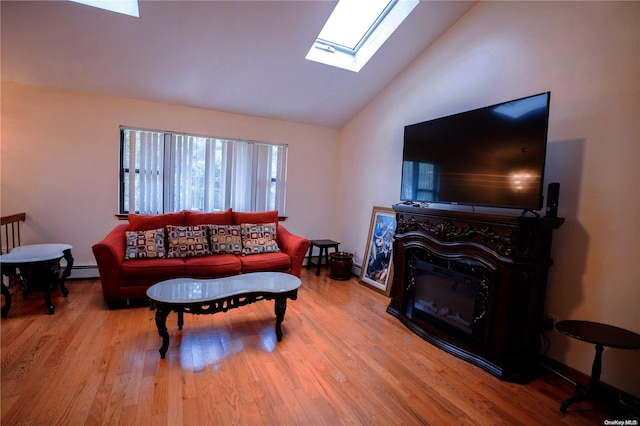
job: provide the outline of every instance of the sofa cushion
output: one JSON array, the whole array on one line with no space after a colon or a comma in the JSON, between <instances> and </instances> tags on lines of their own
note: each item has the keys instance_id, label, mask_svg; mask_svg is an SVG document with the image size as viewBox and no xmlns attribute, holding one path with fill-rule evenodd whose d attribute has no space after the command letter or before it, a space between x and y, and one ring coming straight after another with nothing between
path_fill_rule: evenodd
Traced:
<instances>
[{"instance_id":1,"label":"sofa cushion","mask_svg":"<svg viewBox=\"0 0 640 426\"><path fill-rule=\"evenodd\" d=\"M212 278L239 274L241 269L240 257L230 254L215 254L210 256L198 257L189 258L185 259L185 271L187 276L194 277L207 277Z\"/></svg>"},{"instance_id":2,"label":"sofa cushion","mask_svg":"<svg viewBox=\"0 0 640 426\"><path fill-rule=\"evenodd\" d=\"M165 238L164 228L160 228L142 231L125 231L126 239L125 254L124 258L127 260L132 259L162 258L166 256L165 241L164 236Z\"/></svg>"},{"instance_id":3,"label":"sofa cushion","mask_svg":"<svg viewBox=\"0 0 640 426\"><path fill-rule=\"evenodd\" d=\"M233 211L233 224L240 225L246 223L260 224L263 223L275 223L277 226L278 220L278 210L270 210L272 211L254 212L241 212Z\"/></svg>"},{"instance_id":4,"label":"sofa cushion","mask_svg":"<svg viewBox=\"0 0 640 426\"><path fill-rule=\"evenodd\" d=\"M233 223L232 218L232 212L231 207L225 211L215 212L201 212L185 211L185 225L189 226L194 225L205 225L209 224L222 225L229 225Z\"/></svg>"},{"instance_id":5,"label":"sofa cushion","mask_svg":"<svg viewBox=\"0 0 640 426\"><path fill-rule=\"evenodd\" d=\"M242 245L243 245L242 254L245 255L276 252L280 251L276 241L276 223L252 224L245 223L241 225Z\"/></svg>"},{"instance_id":6,"label":"sofa cushion","mask_svg":"<svg viewBox=\"0 0 640 426\"><path fill-rule=\"evenodd\" d=\"M209 225L209 233L210 249L212 253L224 253L241 254L243 246L242 247L241 227L238 225Z\"/></svg>"},{"instance_id":7,"label":"sofa cushion","mask_svg":"<svg viewBox=\"0 0 640 426\"><path fill-rule=\"evenodd\" d=\"M165 259L152 259L132 260L123 262L120 271L121 278L125 280L129 280L144 279L142 280L155 279L164 280L184 276L185 265L184 264L184 259Z\"/></svg>"},{"instance_id":8,"label":"sofa cushion","mask_svg":"<svg viewBox=\"0 0 640 426\"><path fill-rule=\"evenodd\" d=\"M148 215L128 214L129 227L128 230L133 231L155 229L164 227L167 225L180 226L184 225L184 211L157 215Z\"/></svg>"},{"instance_id":9,"label":"sofa cushion","mask_svg":"<svg viewBox=\"0 0 640 426\"><path fill-rule=\"evenodd\" d=\"M288 271L291 266L291 257L285 253L279 252L277 253L270 253L258 254L250 256L241 256L239 259L242 265L242 273L265 271Z\"/></svg>"},{"instance_id":10,"label":"sofa cushion","mask_svg":"<svg viewBox=\"0 0 640 426\"><path fill-rule=\"evenodd\" d=\"M185 226L177 226L167 225L168 244L167 257L170 258L182 257L203 256L210 255L209 245L207 233L207 226L203 225Z\"/></svg>"}]
</instances>

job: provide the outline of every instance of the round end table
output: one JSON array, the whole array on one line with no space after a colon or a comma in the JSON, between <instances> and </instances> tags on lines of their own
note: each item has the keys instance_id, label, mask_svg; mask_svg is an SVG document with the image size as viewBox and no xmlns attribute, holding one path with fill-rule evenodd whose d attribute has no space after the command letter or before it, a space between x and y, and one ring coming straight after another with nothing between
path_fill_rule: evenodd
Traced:
<instances>
[{"instance_id":1,"label":"round end table","mask_svg":"<svg viewBox=\"0 0 640 426\"><path fill-rule=\"evenodd\" d=\"M605 346L614 348L635 350L640 348L640 335L636 333L617 327L605 324L595 322L579 320L567 320L556 323L556 329L560 332L570 337L590 343L595 344L595 358L593 363L591 377L586 387L576 385L576 391L578 394L564 401L559 410L566 414L569 405L581 401L589 399L598 385L600 378L602 366L602 354Z\"/></svg>"}]
</instances>

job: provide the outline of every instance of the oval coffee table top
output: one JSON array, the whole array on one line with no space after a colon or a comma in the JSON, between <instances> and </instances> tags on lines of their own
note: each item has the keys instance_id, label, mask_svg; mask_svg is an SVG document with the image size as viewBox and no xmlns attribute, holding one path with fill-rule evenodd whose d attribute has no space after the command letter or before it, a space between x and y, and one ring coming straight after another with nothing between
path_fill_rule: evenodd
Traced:
<instances>
[{"instance_id":1,"label":"oval coffee table top","mask_svg":"<svg viewBox=\"0 0 640 426\"><path fill-rule=\"evenodd\" d=\"M560 321L555 325L557 330L571 337L591 343L619 349L640 349L640 335L625 329L605 324L595 322L578 320L566 320Z\"/></svg>"},{"instance_id":2,"label":"oval coffee table top","mask_svg":"<svg viewBox=\"0 0 640 426\"><path fill-rule=\"evenodd\" d=\"M58 244L53 243L49 244L35 244L19 246L14 248L7 254L0 256L0 262L7 263L29 263L53 260L63 257L65 250L71 250L73 246L66 244Z\"/></svg>"},{"instance_id":3,"label":"oval coffee table top","mask_svg":"<svg viewBox=\"0 0 640 426\"><path fill-rule=\"evenodd\" d=\"M256 272L227 277L212 279L178 278L160 282L150 287L147 291L147 296L156 302L171 303L201 303L245 293L282 293L294 290L300 287L302 281L297 277L288 273L276 272Z\"/></svg>"}]
</instances>

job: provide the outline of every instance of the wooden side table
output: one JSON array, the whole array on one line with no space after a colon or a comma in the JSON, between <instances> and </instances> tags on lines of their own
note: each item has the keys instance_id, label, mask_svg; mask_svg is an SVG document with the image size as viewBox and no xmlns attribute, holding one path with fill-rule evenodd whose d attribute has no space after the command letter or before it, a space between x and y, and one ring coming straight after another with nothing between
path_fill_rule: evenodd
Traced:
<instances>
[{"instance_id":1,"label":"wooden side table","mask_svg":"<svg viewBox=\"0 0 640 426\"><path fill-rule=\"evenodd\" d=\"M339 243L332 240L324 239L322 240L311 240L310 243L308 259L307 264L307 270L313 265L317 267L316 275L319 275L322 263L323 255L325 259L325 265L328 266L329 264L329 254L328 249L332 247L337 253L338 249ZM320 249L317 265L312 262L312 255L314 246Z\"/></svg>"},{"instance_id":2,"label":"wooden side table","mask_svg":"<svg viewBox=\"0 0 640 426\"><path fill-rule=\"evenodd\" d=\"M564 321L559 321L556 325L556 329L567 336L590 343L595 344L595 358L593 363L591 377L586 387L576 385L576 390L578 394L564 401L559 410L566 414L569 405L581 401L589 399L598 385L600 378L602 366L602 354L605 346L614 348L635 350L640 349L640 335L624 329L613 326L595 322L576 320L568 320Z\"/></svg>"}]
</instances>

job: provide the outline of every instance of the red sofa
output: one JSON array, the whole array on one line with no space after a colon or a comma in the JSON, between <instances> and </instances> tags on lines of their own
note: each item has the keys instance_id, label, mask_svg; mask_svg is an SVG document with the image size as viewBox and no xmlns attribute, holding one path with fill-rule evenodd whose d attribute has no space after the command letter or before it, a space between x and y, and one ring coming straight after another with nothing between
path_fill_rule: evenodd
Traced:
<instances>
[{"instance_id":1,"label":"red sofa","mask_svg":"<svg viewBox=\"0 0 640 426\"><path fill-rule=\"evenodd\" d=\"M142 215L129 215L129 223L116 226L104 239L92 246L99 270L104 299L111 308L133 299L146 299L146 291L151 285L164 280L182 277L205 278L215 278L260 271L278 271L300 276L303 261L310 244L309 240L291 233L279 223L277 211L259 212L235 212L230 209L224 212L202 213L187 211L150 216ZM279 251L275 252L245 255L241 254L218 253L194 257L125 259L127 239L127 231L142 231L163 228L169 226L265 224L266 224L276 223L276 240Z\"/></svg>"}]
</instances>

